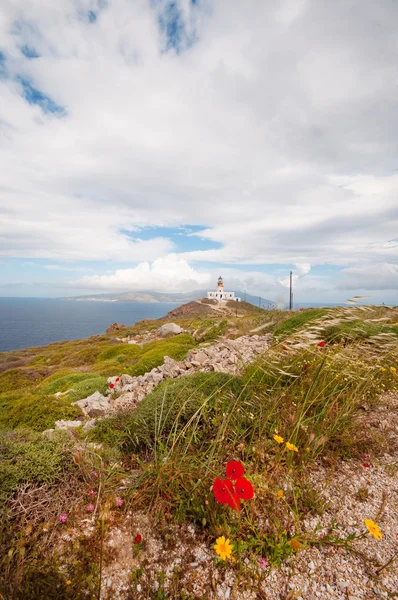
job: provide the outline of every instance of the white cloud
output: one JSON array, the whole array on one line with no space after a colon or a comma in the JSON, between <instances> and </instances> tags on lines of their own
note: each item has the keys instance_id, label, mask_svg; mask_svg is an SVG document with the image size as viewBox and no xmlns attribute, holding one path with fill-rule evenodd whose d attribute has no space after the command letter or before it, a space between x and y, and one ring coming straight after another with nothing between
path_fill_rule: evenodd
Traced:
<instances>
[{"instance_id":1,"label":"white cloud","mask_svg":"<svg viewBox=\"0 0 398 600\"><path fill-rule=\"evenodd\" d=\"M1 5L0 44L9 77L0 78L0 163L2 167L0 207L0 257L151 262L176 250L169 239L140 240L140 226L204 225L207 230L199 235L222 244L220 249L183 253L182 260L227 264L343 265L366 269L381 262L393 264L398 257L396 238L398 175L395 171L398 151L397 80L398 47L396 41L397 4L363 0L360 12L354 0L327 3L316 0L291 0L263 2L234 0L194 3L177 0L185 27L180 53L167 49L167 39L158 26L159 11L167 9L167 2L109 0L100 11L95 0L26 0ZM24 77L67 111L63 118L47 115L21 97L22 87L16 76ZM20 51L26 43L41 56L30 61ZM91 24L87 17L89 9L97 12L97 20ZM305 267L299 267L297 275L305 275ZM117 286L125 276L115 278Z\"/></svg>"},{"instance_id":2,"label":"white cloud","mask_svg":"<svg viewBox=\"0 0 398 600\"><path fill-rule=\"evenodd\" d=\"M71 282L71 286L75 288L79 287L94 290L118 291L127 290L154 290L164 292L177 292L192 291L209 287L211 283L211 273L203 273L195 270L182 258L175 254L156 259L152 264L145 262L139 264L134 268L117 270L113 275L102 275L86 276L75 282Z\"/></svg>"},{"instance_id":3,"label":"white cloud","mask_svg":"<svg viewBox=\"0 0 398 600\"><path fill-rule=\"evenodd\" d=\"M398 266L395 264L382 263L365 267L352 267L341 271L341 279L337 288L349 290L398 290Z\"/></svg>"}]
</instances>

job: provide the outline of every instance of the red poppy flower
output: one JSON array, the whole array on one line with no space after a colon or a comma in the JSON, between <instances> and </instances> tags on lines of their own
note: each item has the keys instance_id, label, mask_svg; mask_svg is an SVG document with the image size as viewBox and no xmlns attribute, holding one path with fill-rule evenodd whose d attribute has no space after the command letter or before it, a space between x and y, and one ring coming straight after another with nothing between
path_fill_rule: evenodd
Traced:
<instances>
[{"instance_id":1,"label":"red poppy flower","mask_svg":"<svg viewBox=\"0 0 398 600\"><path fill-rule=\"evenodd\" d=\"M370 468L370 464L367 462L365 462L361 465L366 468Z\"/></svg>"},{"instance_id":2,"label":"red poppy flower","mask_svg":"<svg viewBox=\"0 0 398 600\"><path fill-rule=\"evenodd\" d=\"M230 504L231 499L234 493L234 488L232 482L228 480L222 480L218 477L213 484L213 490L215 498L218 502L225 504Z\"/></svg>"},{"instance_id":3,"label":"red poppy flower","mask_svg":"<svg viewBox=\"0 0 398 600\"><path fill-rule=\"evenodd\" d=\"M136 535L134 539L134 543L136 544L140 544L142 541L142 537L139 533L137 534Z\"/></svg>"},{"instance_id":4,"label":"red poppy flower","mask_svg":"<svg viewBox=\"0 0 398 600\"><path fill-rule=\"evenodd\" d=\"M226 468L226 475L228 479L234 480L239 479L237 478L242 477L245 471L243 465L238 461L231 461L227 463Z\"/></svg>"},{"instance_id":5,"label":"red poppy flower","mask_svg":"<svg viewBox=\"0 0 398 600\"><path fill-rule=\"evenodd\" d=\"M115 381L115 382L119 382L120 380L120 379L118 376Z\"/></svg>"},{"instance_id":6,"label":"red poppy flower","mask_svg":"<svg viewBox=\"0 0 398 600\"><path fill-rule=\"evenodd\" d=\"M317 345L320 347L324 347L325 346L325 342L324 341L320 341Z\"/></svg>"},{"instance_id":7,"label":"red poppy flower","mask_svg":"<svg viewBox=\"0 0 398 600\"><path fill-rule=\"evenodd\" d=\"M245 477L240 477L236 482L235 487L236 485L236 493L239 499L249 500L254 497L254 490L252 485Z\"/></svg>"},{"instance_id":8,"label":"red poppy flower","mask_svg":"<svg viewBox=\"0 0 398 600\"><path fill-rule=\"evenodd\" d=\"M112 383L108 386L112 389L115 387L113 383Z\"/></svg>"},{"instance_id":9,"label":"red poppy flower","mask_svg":"<svg viewBox=\"0 0 398 600\"><path fill-rule=\"evenodd\" d=\"M309 370L310 368L310 363L309 365L308 363L304 365L305 370Z\"/></svg>"}]
</instances>

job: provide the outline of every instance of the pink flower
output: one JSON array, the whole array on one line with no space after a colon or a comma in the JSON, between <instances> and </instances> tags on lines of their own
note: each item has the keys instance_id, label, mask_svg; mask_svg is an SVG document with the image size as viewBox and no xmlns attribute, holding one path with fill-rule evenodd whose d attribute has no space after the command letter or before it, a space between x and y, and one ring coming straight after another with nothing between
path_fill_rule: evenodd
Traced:
<instances>
[{"instance_id":1,"label":"pink flower","mask_svg":"<svg viewBox=\"0 0 398 600\"><path fill-rule=\"evenodd\" d=\"M269 564L267 559L265 558L261 558L259 562L259 567L264 570L268 568Z\"/></svg>"},{"instance_id":2,"label":"pink flower","mask_svg":"<svg viewBox=\"0 0 398 600\"><path fill-rule=\"evenodd\" d=\"M89 493L89 495L94 496L92 495L96 495L96 491L92 490L90 490Z\"/></svg>"},{"instance_id":3,"label":"pink flower","mask_svg":"<svg viewBox=\"0 0 398 600\"><path fill-rule=\"evenodd\" d=\"M115 500L116 506L121 507L123 504L123 499L119 497L116 497Z\"/></svg>"},{"instance_id":4,"label":"pink flower","mask_svg":"<svg viewBox=\"0 0 398 600\"><path fill-rule=\"evenodd\" d=\"M86 507L86 509L88 512L92 512L94 509L94 505L90 503L90 505L89 503Z\"/></svg>"},{"instance_id":5,"label":"pink flower","mask_svg":"<svg viewBox=\"0 0 398 600\"><path fill-rule=\"evenodd\" d=\"M365 459L366 459L370 458L370 454L368 453L364 453L363 455Z\"/></svg>"},{"instance_id":6,"label":"pink flower","mask_svg":"<svg viewBox=\"0 0 398 600\"><path fill-rule=\"evenodd\" d=\"M98 473L96 471L92 471L91 474L93 476L96 478L98 478Z\"/></svg>"},{"instance_id":7,"label":"pink flower","mask_svg":"<svg viewBox=\"0 0 398 600\"><path fill-rule=\"evenodd\" d=\"M64 512L60 514L58 518L59 522L64 523L66 522L68 517L67 513Z\"/></svg>"}]
</instances>

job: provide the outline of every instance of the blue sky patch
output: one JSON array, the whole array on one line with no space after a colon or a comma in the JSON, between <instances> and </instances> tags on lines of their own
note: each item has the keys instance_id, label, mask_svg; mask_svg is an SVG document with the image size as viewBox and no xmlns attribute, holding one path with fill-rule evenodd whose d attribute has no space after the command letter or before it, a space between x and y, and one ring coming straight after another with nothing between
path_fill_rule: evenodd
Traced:
<instances>
[{"instance_id":1,"label":"blue sky patch","mask_svg":"<svg viewBox=\"0 0 398 600\"><path fill-rule=\"evenodd\" d=\"M64 108L56 103L49 97L39 90L34 87L30 81L24 78L20 77L18 79L22 86L23 90L23 97L27 100L29 104L36 105L40 107L44 113L48 113L55 114L61 116L67 114Z\"/></svg>"},{"instance_id":2,"label":"blue sky patch","mask_svg":"<svg viewBox=\"0 0 398 600\"><path fill-rule=\"evenodd\" d=\"M149 227L143 228L136 232L126 231L122 231L122 233L134 239L147 240L160 237L170 239L174 244L176 248L172 251L181 252L187 252L201 250L219 249L223 244L200 237L199 232L204 229L202 226L192 226L188 225L180 227Z\"/></svg>"},{"instance_id":3,"label":"blue sky patch","mask_svg":"<svg viewBox=\"0 0 398 600\"><path fill-rule=\"evenodd\" d=\"M178 54L185 49L190 47L195 42L195 37L193 34L189 34L185 26L182 13L179 8L177 1L171 0L159 11L158 20L160 29L166 39L165 52L173 50ZM159 4L159 0L152 0L153 4L156 8ZM198 2L190 0L193 6Z\"/></svg>"},{"instance_id":4,"label":"blue sky patch","mask_svg":"<svg viewBox=\"0 0 398 600\"><path fill-rule=\"evenodd\" d=\"M40 55L39 55L35 49L27 45L25 45L21 47L21 51L24 56L30 59L39 58Z\"/></svg>"},{"instance_id":5,"label":"blue sky patch","mask_svg":"<svg viewBox=\"0 0 398 600\"><path fill-rule=\"evenodd\" d=\"M6 58L4 53L0 51L0 78L4 78L7 77Z\"/></svg>"},{"instance_id":6,"label":"blue sky patch","mask_svg":"<svg viewBox=\"0 0 398 600\"><path fill-rule=\"evenodd\" d=\"M91 10L88 13L88 19L90 23L94 23L97 19L97 16L95 12Z\"/></svg>"}]
</instances>

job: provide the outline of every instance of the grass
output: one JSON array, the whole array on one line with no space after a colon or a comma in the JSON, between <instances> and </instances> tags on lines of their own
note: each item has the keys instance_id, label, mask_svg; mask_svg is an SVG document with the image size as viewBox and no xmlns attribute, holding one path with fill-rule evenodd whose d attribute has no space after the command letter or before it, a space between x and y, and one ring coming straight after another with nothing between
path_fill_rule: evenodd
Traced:
<instances>
[{"instance_id":1,"label":"grass","mask_svg":"<svg viewBox=\"0 0 398 600\"><path fill-rule=\"evenodd\" d=\"M293 315L283 320L274 330L274 335L280 337L284 337L289 335L300 328L308 323L326 315L330 309L324 308L313 308L315 309L310 309L299 311Z\"/></svg>"}]
</instances>

